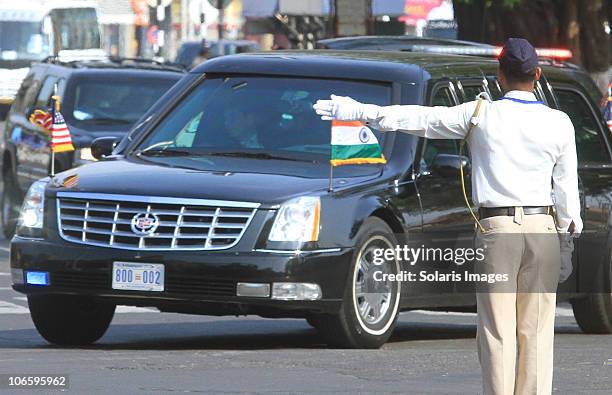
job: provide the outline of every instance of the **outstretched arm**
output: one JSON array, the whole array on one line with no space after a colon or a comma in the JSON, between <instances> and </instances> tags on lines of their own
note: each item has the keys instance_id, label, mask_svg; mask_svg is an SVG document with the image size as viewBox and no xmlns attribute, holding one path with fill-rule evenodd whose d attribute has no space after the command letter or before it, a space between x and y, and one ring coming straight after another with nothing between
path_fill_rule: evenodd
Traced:
<instances>
[{"instance_id":1,"label":"outstretched arm","mask_svg":"<svg viewBox=\"0 0 612 395\"><path fill-rule=\"evenodd\" d=\"M318 100L313 107L316 112L324 120L357 121L367 123L374 128L383 131L400 131L423 137L435 139L462 139L468 131L470 119L474 112L477 102L471 102L453 107L431 107L411 105L380 106L360 103L349 97L331 95L331 100Z\"/></svg>"}]
</instances>

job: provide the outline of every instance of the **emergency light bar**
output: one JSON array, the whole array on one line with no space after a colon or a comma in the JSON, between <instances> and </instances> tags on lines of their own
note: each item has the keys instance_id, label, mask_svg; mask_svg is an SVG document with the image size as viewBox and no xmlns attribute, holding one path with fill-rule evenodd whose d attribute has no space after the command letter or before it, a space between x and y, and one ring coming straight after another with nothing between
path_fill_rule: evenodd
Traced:
<instances>
[{"instance_id":1,"label":"emergency light bar","mask_svg":"<svg viewBox=\"0 0 612 395\"><path fill-rule=\"evenodd\" d=\"M440 45L413 45L411 51L414 52L423 52L443 54L466 55L492 57L498 57L501 53L503 47L484 46L464 46L458 45L454 46ZM540 58L548 58L562 61L571 59L573 55L571 51L567 49L543 48L536 48L536 52Z\"/></svg>"}]
</instances>

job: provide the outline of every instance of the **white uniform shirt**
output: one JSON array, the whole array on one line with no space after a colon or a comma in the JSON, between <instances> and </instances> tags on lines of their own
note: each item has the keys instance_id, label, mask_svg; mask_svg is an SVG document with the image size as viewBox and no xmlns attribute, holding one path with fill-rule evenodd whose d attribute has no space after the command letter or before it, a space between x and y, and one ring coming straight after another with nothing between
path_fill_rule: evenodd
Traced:
<instances>
[{"instance_id":1,"label":"white uniform shirt","mask_svg":"<svg viewBox=\"0 0 612 395\"><path fill-rule=\"evenodd\" d=\"M565 232L573 220L575 224L575 233L580 234L583 225L580 216L580 206L577 177L577 164L574 129L570 119L565 113L552 109L537 101L533 93L522 91L510 91L500 100L492 102L483 101L478 122L468 139L472 160L472 200L479 207L544 206L556 205L558 227ZM397 130L432 139L462 139L467 134L476 106L476 101L453 107L428 107L407 105L380 107L368 112L377 116L367 120L372 127L385 131Z\"/></svg>"}]
</instances>

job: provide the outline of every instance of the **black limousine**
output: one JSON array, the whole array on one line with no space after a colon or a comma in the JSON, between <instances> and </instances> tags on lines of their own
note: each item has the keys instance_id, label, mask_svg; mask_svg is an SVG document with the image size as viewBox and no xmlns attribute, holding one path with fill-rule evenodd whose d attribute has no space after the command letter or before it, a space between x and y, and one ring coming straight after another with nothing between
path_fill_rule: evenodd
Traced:
<instances>
[{"instance_id":1,"label":"black limousine","mask_svg":"<svg viewBox=\"0 0 612 395\"><path fill-rule=\"evenodd\" d=\"M116 305L153 306L164 312L216 315L256 314L265 317L297 317L307 319L332 347L378 348L390 337L400 311L413 309L468 310L475 307L474 284L463 282L370 282L375 269L392 275L404 269L396 259L374 264L374 250L399 244L448 243L454 246L471 245L474 225L462 197L457 165L470 159L459 156L457 140L425 140L404 133L375 133L388 163L335 167L330 185L330 123L321 121L311 108L314 102L333 93L380 105L413 104L448 106L472 100L482 91L496 99L503 96L495 77L497 61L471 57L392 52L346 51L289 51L229 56L208 61L191 71L141 119L122 141L102 137L93 143L92 154L100 160L34 183L25 198L18 230L11 244L11 272L15 290L26 293L35 327L46 340L59 345L83 345L97 341L109 327ZM574 255L574 273L559 289L559 300L572 302L578 323L587 332L612 333L612 294L610 288L612 168L609 132L585 84L563 66L544 66L545 77L536 86L537 98L568 113L576 127L585 227ZM441 263L432 266L439 274L452 269Z\"/></svg>"}]
</instances>

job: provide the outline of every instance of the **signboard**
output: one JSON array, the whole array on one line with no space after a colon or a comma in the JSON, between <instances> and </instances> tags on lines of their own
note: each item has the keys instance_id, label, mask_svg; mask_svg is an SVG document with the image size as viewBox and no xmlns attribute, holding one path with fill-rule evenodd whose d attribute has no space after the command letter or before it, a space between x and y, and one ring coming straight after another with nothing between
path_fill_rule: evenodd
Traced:
<instances>
[{"instance_id":1,"label":"signboard","mask_svg":"<svg viewBox=\"0 0 612 395\"><path fill-rule=\"evenodd\" d=\"M442 5L443 0L406 0L405 5L405 16L400 18L400 21L404 22L409 25L416 25L418 20L426 20L428 15L433 9L438 7Z\"/></svg>"}]
</instances>

